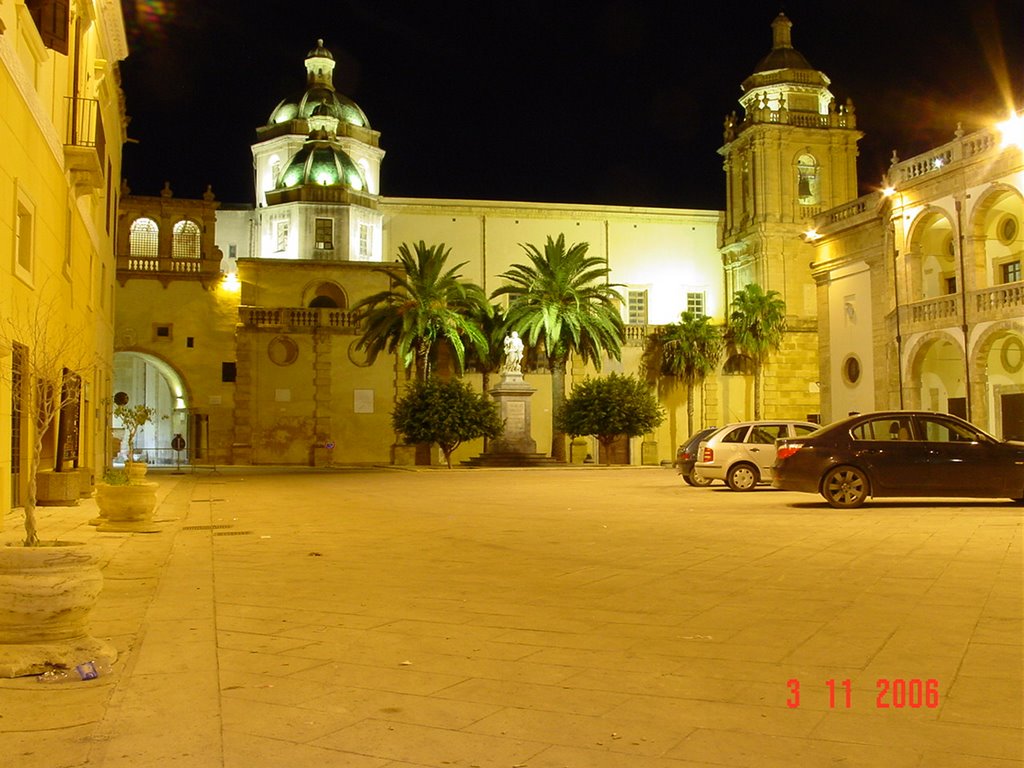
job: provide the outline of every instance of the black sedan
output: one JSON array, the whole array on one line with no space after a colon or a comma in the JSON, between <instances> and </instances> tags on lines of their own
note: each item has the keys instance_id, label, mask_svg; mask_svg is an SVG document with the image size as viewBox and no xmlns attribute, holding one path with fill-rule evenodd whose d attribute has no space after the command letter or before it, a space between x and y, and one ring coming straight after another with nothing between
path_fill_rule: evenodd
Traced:
<instances>
[{"instance_id":1,"label":"black sedan","mask_svg":"<svg viewBox=\"0 0 1024 768\"><path fill-rule=\"evenodd\" d=\"M697 454L701 442L719 429L713 426L698 431L691 435L684 444L680 445L677 451L676 463L677 471L688 485L704 487L711 484L714 480L697 476L693 469L698 458Z\"/></svg>"},{"instance_id":2,"label":"black sedan","mask_svg":"<svg viewBox=\"0 0 1024 768\"><path fill-rule=\"evenodd\" d=\"M913 496L1009 498L1024 504L1024 442L1001 441L956 416L924 411L885 411L851 416L825 427L809 436L779 439L771 484L778 489L820 493L833 508L859 507L869 497Z\"/></svg>"}]
</instances>

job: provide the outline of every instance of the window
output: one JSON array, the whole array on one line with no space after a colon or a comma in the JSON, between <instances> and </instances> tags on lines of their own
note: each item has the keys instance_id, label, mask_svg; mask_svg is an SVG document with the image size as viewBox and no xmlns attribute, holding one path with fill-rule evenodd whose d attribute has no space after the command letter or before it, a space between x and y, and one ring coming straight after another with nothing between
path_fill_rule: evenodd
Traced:
<instances>
[{"instance_id":1,"label":"window","mask_svg":"<svg viewBox=\"0 0 1024 768\"><path fill-rule=\"evenodd\" d=\"M645 290L629 290L627 293L627 302L628 324L635 325L646 325L648 321L648 292Z\"/></svg>"},{"instance_id":2,"label":"window","mask_svg":"<svg viewBox=\"0 0 1024 768\"><path fill-rule=\"evenodd\" d=\"M811 155L801 155L797 161L797 195L800 205L812 205L819 202L819 192L818 169L816 161Z\"/></svg>"},{"instance_id":3,"label":"window","mask_svg":"<svg viewBox=\"0 0 1024 768\"><path fill-rule=\"evenodd\" d=\"M129 237L129 252L132 257L158 257L159 228L154 220L147 218L139 218L131 223Z\"/></svg>"},{"instance_id":4,"label":"window","mask_svg":"<svg viewBox=\"0 0 1024 768\"><path fill-rule=\"evenodd\" d=\"M921 423L926 442L979 442L979 436L963 425L942 419L928 418L922 418Z\"/></svg>"},{"instance_id":5,"label":"window","mask_svg":"<svg viewBox=\"0 0 1024 768\"><path fill-rule=\"evenodd\" d=\"M955 276L948 276L944 278L946 294L949 295L955 294L957 291L957 281Z\"/></svg>"},{"instance_id":6,"label":"window","mask_svg":"<svg viewBox=\"0 0 1024 768\"><path fill-rule=\"evenodd\" d=\"M73 250L72 246L73 230L71 209L70 208L65 211L65 231L63 272L65 277L70 279L71 275Z\"/></svg>"},{"instance_id":7,"label":"window","mask_svg":"<svg viewBox=\"0 0 1024 768\"><path fill-rule=\"evenodd\" d=\"M1022 277L1021 266L1021 260L1017 260L1005 263L1000 266L1001 278L1001 283L1008 283L1021 281Z\"/></svg>"},{"instance_id":8,"label":"window","mask_svg":"<svg viewBox=\"0 0 1024 768\"><path fill-rule=\"evenodd\" d=\"M28 202L19 198L17 205L17 218L15 230L15 272L26 279L31 277L33 265L33 210Z\"/></svg>"},{"instance_id":9,"label":"window","mask_svg":"<svg viewBox=\"0 0 1024 768\"><path fill-rule=\"evenodd\" d=\"M369 224L361 223L359 226L359 258L365 260L370 258L372 243L372 236Z\"/></svg>"},{"instance_id":10,"label":"window","mask_svg":"<svg viewBox=\"0 0 1024 768\"><path fill-rule=\"evenodd\" d=\"M189 220L182 220L175 224L172 231L172 258L201 259L201 233L198 224Z\"/></svg>"},{"instance_id":11,"label":"window","mask_svg":"<svg viewBox=\"0 0 1024 768\"><path fill-rule=\"evenodd\" d=\"M776 438L789 437L785 424L771 424L769 425L755 425L751 430L747 442L750 443L774 445Z\"/></svg>"},{"instance_id":12,"label":"window","mask_svg":"<svg viewBox=\"0 0 1024 768\"><path fill-rule=\"evenodd\" d=\"M1017 237L1019 229L1017 218L1007 213L1000 221L997 226L997 237L1002 244L1008 246L1013 245Z\"/></svg>"},{"instance_id":13,"label":"window","mask_svg":"<svg viewBox=\"0 0 1024 768\"><path fill-rule=\"evenodd\" d=\"M315 218L315 248L318 249L328 250L333 249L333 220L328 218Z\"/></svg>"},{"instance_id":14,"label":"window","mask_svg":"<svg viewBox=\"0 0 1024 768\"><path fill-rule=\"evenodd\" d=\"M171 340L172 336L172 326L168 324L154 324L153 329L153 336L155 341L167 340Z\"/></svg>"},{"instance_id":15,"label":"window","mask_svg":"<svg viewBox=\"0 0 1024 768\"><path fill-rule=\"evenodd\" d=\"M744 440L750 428L749 424L734 428L721 438L719 442L724 443L742 443Z\"/></svg>"},{"instance_id":16,"label":"window","mask_svg":"<svg viewBox=\"0 0 1024 768\"><path fill-rule=\"evenodd\" d=\"M69 51L69 40L70 0L26 0L25 4L35 24L44 45L53 50L66 56Z\"/></svg>"},{"instance_id":17,"label":"window","mask_svg":"<svg viewBox=\"0 0 1024 768\"><path fill-rule=\"evenodd\" d=\"M860 380L861 374L861 365L857 355L848 355L845 359L842 365L842 372L844 381L850 385L854 385Z\"/></svg>"},{"instance_id":18,"label":"window","mask_svg":"<svg viewBox=\"0 0 1024 768\"><path fill-rule=\"evenodd\" d=\"M910 440L912 435L909 418L905 417L892 418L888 417L864 422L854 427L851 431L852 437L856 440L878 441L883 440Z\"/></svg>"},{"instance_id":19,"label":"window","mask_svg":"<svg viewBox=\"0 0 1024 768\"><path fill-rule=\"evenodd\" d=\"M283 252L287 250L288 242L288 221L280 221L276 223L275 230L275 238L276 242L275 247L275 252Z\"/></svg>"},{"instance_id":20,"label":"window","mask_svg":"<svg viewBox=\"0 0 1024 768\"><path fill-rule=\"evenodd\" d=\"M698 316L702 316L706 315L706 303L705 299L706 295L702 290L698 292L687 292L686 297L686 311Z\"/></svg>"}]
</instances>

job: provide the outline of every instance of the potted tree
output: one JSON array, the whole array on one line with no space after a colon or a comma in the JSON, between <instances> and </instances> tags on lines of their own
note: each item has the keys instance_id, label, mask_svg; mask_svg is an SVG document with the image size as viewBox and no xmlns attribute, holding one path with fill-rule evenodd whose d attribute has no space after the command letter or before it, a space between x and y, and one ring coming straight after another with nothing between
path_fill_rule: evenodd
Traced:
<instances>
[{"instance_id":1,"label":"potted tree","mask_svg":"<svg viewBox=\"0 0 1024 768\"><path fill-rule=\"evenodd\" d=\"M81 395L78 387L66 385L69 378L83 379L94 366L82 341L86 336L81 328L72 328L55 303L43 300L19 313L15 312L0 325L0 353L10 354L20 375L12 381L12 397L26 416L31 438L28 480L24 501L24 537L21 542L0 547L0 678L40 674L56 669L71 669L85 661L112 662L118 654L112 645L87 634L88 617L100 593L103 580L98 549L80 542L42 539L37 532L37 476L44 454L44 445L62 411Z\"/></svg>"},{"instance_id":2,"label":"potted tree","mask_svg":"<svg viewBox=\"0 0 1024 768\"><path fill-rule=\"evenodd\" d=\"M146 462L135 461L136 453L135 442L139 429L153 418L155 410L143 404L129 406L127 394L117 393L113 413L125 430L126 459L124 470L108 469L97 486L96 499L100 514L92 523L98 526L98 531L156 532L152 519L156 504L157 483L145 479L147 468Z\"/></svg>"}]
</instances>

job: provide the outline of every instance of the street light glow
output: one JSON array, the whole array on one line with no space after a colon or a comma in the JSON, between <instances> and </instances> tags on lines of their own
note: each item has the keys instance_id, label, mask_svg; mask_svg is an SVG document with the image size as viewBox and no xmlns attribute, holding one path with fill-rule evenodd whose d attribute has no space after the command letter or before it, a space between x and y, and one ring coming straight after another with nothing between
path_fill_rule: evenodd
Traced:
<instances>
[{"instance_id":1,"label":"street light glow","mask_svg":"<svg viewBox=\"0 0 1024 768\"><path fill-rule=\"evenodd\" d=\"M1024 147L1024 120L1020 113L1014 113L1007 120L997 124L997 127L1000 131L1002 135L1001 148L1005 148L1011 146Z\"/></svg>"}]
</instances>

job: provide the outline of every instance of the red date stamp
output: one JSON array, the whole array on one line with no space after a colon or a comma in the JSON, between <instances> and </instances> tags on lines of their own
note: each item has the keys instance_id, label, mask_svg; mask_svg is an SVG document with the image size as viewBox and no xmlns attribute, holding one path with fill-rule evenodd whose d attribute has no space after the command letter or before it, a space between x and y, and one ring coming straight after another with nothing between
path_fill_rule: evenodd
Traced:
<instances>
[{"instance_id":1,"label":"red date stamp","mask_svg":"<svg viewBox=\"0 0 1024 768\"><path fill-rule=\"evenodd\" d=\"M876 689L875 704L876 709L904 709L937 708L939 704L939 681L934 679L877 678L875 684ZM824 682L829 709L841 708L850 709L853 705L853 691L851 679L838 680L830 679ZM786 703L789 709L799 708L801 701L801 685L799 679L794 678L787 681L789 693Z\"/></svg>"}]
</instances>

